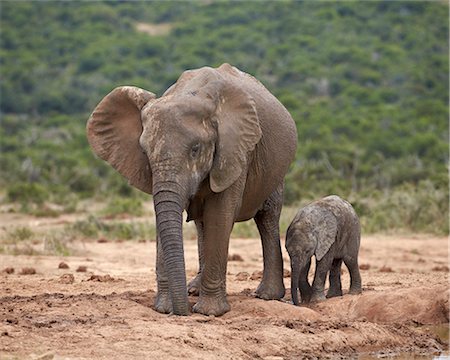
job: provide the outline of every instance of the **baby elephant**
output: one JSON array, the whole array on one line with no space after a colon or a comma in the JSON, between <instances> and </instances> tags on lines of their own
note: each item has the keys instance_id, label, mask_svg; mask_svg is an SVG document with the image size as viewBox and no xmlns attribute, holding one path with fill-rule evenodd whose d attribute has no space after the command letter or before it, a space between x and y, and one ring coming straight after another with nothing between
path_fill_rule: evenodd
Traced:
<instances>
[{"instance_id":1,"label":"baby elephant","mask_svg":"<svg viewBox=\"0 0 450 360\"><path fill-rule=\"evenodd\" d=\"M360 225L359 220L352 206L346 201L335 195L331 195L308 205L300 210L288 228L286 239L286 247L291 260L291 287L292 299L295 305L299 304L297 290L300 289L302 303L324 300L324 287L327 274L330 270L329 280L330 286L326 297L342 296L340 272L342 261L346 264L351 276L350 294L361 294L361 279L357 262L360 243ZM313 254L316 258L316 269L312 288L307 280Z\"/></svg>"}]
</instances>

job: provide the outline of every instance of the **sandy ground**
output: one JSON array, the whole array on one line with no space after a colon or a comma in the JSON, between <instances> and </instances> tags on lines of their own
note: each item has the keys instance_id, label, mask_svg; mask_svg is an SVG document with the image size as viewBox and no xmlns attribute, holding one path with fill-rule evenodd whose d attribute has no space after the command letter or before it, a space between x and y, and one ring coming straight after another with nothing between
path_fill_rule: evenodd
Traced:
<instances>
[{"instance_id":1,"label":"sandy ground","mask_svg":"<svg viewBox=\"0 0 450 360\"><path fill-rule=\"evenodd\" d=\"M265 359L366 358L364 354L425 354L430 358L448 350L449 295L447 238L422 235L397 236L376 235L363 236L360 257L363 291L361 295L346 295L306 307L296 307L289 303L290 297L289 258L284 250L287 293L284 301L266 301L255 298L253 294L260 280L262 267L261 245L259 239L231 239L230 255L237 259L228 263L227 288L231 311L221 317L208 317L197 314L186 317L162 315L153 310L155 291L155 243L134 241L114 242L78 241L73 244L79 256L50 256L0 255L0 359L177 359ZM185 241L186 264L188 277L193 277L197 269L197 246L195 241ZM348 272L343 267L343 287L348 288ZM35 268L36 274L21 274L23 268ZM61 262L67 263L68 268L58 268ZM196 297L190 297L191 306L196 302ZM5 272L7 267L15 269L13 273ZM84 272L76 271L80 266L86 268Z\"/></svg>"}]
</instances>

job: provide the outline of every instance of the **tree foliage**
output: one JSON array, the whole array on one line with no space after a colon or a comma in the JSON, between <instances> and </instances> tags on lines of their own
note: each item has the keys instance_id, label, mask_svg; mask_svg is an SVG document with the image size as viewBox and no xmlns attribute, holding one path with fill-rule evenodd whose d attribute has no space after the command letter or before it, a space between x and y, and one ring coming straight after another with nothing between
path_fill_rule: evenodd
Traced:
<instances>
[{"instance_id":1,"label":"tree foliage","mask_svg":"<svg viewBox=\"0 0 450 360\"><path fill-rule=\"evenodd\" d=\"M346 196L394 189L429 181L438 189L447 189L448 150L448 24L449 6L444 2L377 1L371 2L310 2L281 0L268 2L201 1L109 2L2 2L1 9L0 63L2 80L0 85L1 137L0 181L5 188L21 182L42 184L55 200L62 200L68 191L83 196L102 195L112 191L124 195L135 194L113 170L92 156L84 135L85 121L95 105L114 87L127 84L139 86L161 95L186 69L230 63L260 79L290 111L297 123L299 142L297 157L287 178L286 201L295 202L300 199L335 193ZM154 26L168 24L169 32L153 33L138 31L138 23Z\"/></svg>"}]
</instances>

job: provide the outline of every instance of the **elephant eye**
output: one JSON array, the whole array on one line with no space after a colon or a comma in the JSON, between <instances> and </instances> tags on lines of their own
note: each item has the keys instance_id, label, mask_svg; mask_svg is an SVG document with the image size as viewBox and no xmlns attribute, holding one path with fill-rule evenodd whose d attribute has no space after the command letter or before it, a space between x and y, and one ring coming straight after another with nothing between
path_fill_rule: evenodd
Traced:
<instances>
[{"instance_id":1,"label":"elephant eye","mask_svg":"<svg viewBox=\"0 0 450 360\"><path fill-rule=\"evenodd\" d=\"M192 157L196 157L199 154L200 150L200 143L197 143L193 145L191 149L191 155Z\"/></svg>"}]
</instances>

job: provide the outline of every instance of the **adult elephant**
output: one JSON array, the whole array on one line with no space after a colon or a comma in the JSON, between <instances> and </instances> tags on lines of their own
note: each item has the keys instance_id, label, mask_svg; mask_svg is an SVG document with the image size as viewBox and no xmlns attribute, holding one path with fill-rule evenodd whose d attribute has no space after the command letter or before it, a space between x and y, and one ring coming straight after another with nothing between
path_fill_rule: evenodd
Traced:
<instances>
[{"instance_id":1,"label":"adult elephant","mask_svg":"<svg viewBox=\"0 0 450 360\"><path fill-rule=\"evenodd\" d=\"M88 140L94 152L127 178L130 184L145 192L153 195L157 229L157 261L156 266L158 291L155 301L156 310L163 313L189 314L182 234L182 211L187 210L188 221L194 220L198 231L200 268L198 276L188 285L191 291L199 290L199 298L192 311L208 315L221 315L230 310L226 297L226 274L229 239L234 222L254 218L262 239L264 263L263 278L255 293L263 299L279 299L284 296L283 267L279 235L279 219L282 202L283 178L296 152L297 134L294 122L286 109L258 80L228 64L224 64L217 69L206 67L185 72L159 99L152 93L133 86L118 87L101 100L89 118L87 125Z\"/></svg>"}]
</instances>

